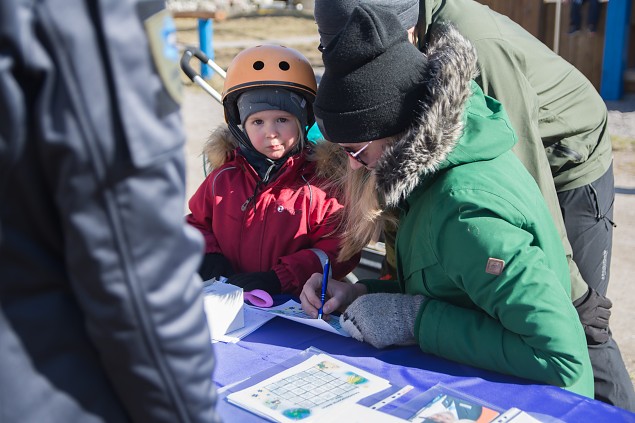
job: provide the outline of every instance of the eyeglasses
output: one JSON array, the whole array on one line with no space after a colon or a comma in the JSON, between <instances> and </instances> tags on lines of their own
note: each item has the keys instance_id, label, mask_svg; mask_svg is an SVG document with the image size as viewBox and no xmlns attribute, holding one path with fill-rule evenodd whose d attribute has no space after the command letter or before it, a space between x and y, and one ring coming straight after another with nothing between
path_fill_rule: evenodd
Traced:
<instances>
[{"instance_id":1,"label":"eyeglasses","mask_svg":"<svg viewBox=\"0 0 635 423\"><path fill-rule=\"evenodd\" d=\"M370 166L363 160L358 156L374 141L372 140L371 140L363 146L363 147L356 151L353 151L347 148L343 147L344 152L349 156L366 167Z\"/></svg>"}]
</instances>

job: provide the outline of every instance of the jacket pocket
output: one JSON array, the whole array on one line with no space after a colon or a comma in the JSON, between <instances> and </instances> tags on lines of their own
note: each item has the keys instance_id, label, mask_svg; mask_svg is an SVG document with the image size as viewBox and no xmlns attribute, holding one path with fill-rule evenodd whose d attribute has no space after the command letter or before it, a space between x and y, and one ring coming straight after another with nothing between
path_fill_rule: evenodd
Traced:
<instances>
[{"instance_id":1,"label":"jacket pocket","mask_svg":"<svg viewBox=\"0 0 635 423\"><path fill-rule=\"evenodd\" d=\"M164 2L151 0L139 2L136 7L137 16L131 16L129 20L136 19L139 23L139 30L145 32L147 42L132 48L122 44L131 42L125 38L115 41L119 50L115 66L119 72L117 79L119 96L118 100L125 132L128 152L132 166L136 168L144 168L169 157L183 148L185 141L180 113L180 104L182 100L182 85L178 65L179 53L176 44L176 28L172 17L165 8ZM111 27L108 32L117 30Z\"/></svg>"},{"instance_id":2,"label":"jacket pocket","mask_svg":"<svg viewBox=\"0 0 635 423\"><path fill-rule=\"evenodd\" d=\"M434 289L426 278L429 274L428 270L439 264L436 258L428 249L413 249L404 255L398 254L398 268L401 263L401 273L403 280L405 292L411 294L421 294L430 296Z\"/></svg>"}]
</instances>

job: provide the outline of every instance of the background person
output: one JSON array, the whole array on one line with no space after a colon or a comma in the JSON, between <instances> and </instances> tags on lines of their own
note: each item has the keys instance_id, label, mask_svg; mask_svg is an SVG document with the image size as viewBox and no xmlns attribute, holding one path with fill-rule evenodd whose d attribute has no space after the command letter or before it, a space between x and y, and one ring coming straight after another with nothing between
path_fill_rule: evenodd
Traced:
<instances>
[{"instance_id":1,"label":"background person","mask_svg":"<svg viewBox=\"0 0 635 423\"><path fill-rule=\"evenodd\" d=\"M220 276L229 277L228 282L242 287L246 290L262 289L272 294L286 293L298 295L305 281L315 272L322 272L325 260L330 258L333 278L344 278L358 264L359 254L343 262L337 261L340 239L338 231L342 206L337 198L327 190L329 170L319 169L316 149L327 149L325 145L312 147L305 142L307 127L314 123L312 105L317 87L314 73L308 60L297 51L283 46L265 45L247 49L237 55L228 68L223 95L223 104L228 125L214 132L206 148L212 170L190 200L187 221L201 231L206 241L205 257L199 273L205 280ZM332 160L321 160L322 165L329 165Z\"/></svg>"},{"instance_id":2,"label":"background person","mask_svg":"<svg viewBox=\"0 0 635 423\"><path fill-rule=\"evenodd\" d=\"M586 0L571 0L570 11L570 25L568 33L570 35L580 31L582 22L582 8ZM590 33L593 34L597 32L600 13L600 7L599 0L589 0L587 19L587 27Z\"/></svg>"},{"instance_id":3,"label":"background person","mask_svg":"<svg viewBox=\"0 0 635 423\"><path fill-rule=\"evenodd\" d=\"M184 177L183 136L179 114L178 52L173 42L174 24L160 2L51 0L28 2L8 0L0 4L0 250L0 422L217 422L212 374L214 362L201 296L202 282L196 273L202 248L201 236L183 223Z\"/></svg>"},{"instance_id":4,"label":"background person","mask_svg":"<svg viewBox=\"0 0 635 423\"><path fill-rule=\"evenodd\" d=\"M614 188L611 143L608 131L608 114L605 104L591 83L575 68L510 19L473 0L396 0L315 0L315 16L322 45L327 51L329 43L346 22L355 6L361 3L383 5L392 9L421 51L430 43L430 29L442 22L451 22L477 48L479 75L476 80L486 94L501 102L508 114L519 140L513 150L538 184L558 229L569 260L571 279L571 296L585 330L589 351L594 368L596 399L635 412L635 392L618 347L610 332L608 319L611 302L605 297L608 287L612 245ZM394 230L389 222L385 231L387 272L394 273Z\"/></svg>"},{"instance_id":5,"label":"background person","mask_svg":"<svg viewBox=\"0 0 635 423\"><path fill-rule=\"evenodd\" d=\"M499 102L485 95L471 79L477 74L475 51L469 42L451 27L437 27L425 55L416 52L391 10L362 4L354 9L346 26L323 52L325 68L315 103L316 120L327 141L338 143L348 152L350 172L361 176L349 184L367 185L367 190L349 185L347 192L368 194L354 199L367 207L364 214L348 208L342 258L370 240L357 237L355 229L376 225L373 210L396 206L400 211L396 246L399 282L379 280L362 281L352 285L329 281L330 298L324 307L327 313L341 306L347 306L341 317L342 326L355 338L379 347L417 343L423 351L466 364L555 385L592 398L593 377L582 326L569 297L569 274L565 254L549 212L534 181L511 150L517 138ZM319 275L313 275L300 295L304 310L314 316L319 304Z\"/></svg>"}]
</instances>

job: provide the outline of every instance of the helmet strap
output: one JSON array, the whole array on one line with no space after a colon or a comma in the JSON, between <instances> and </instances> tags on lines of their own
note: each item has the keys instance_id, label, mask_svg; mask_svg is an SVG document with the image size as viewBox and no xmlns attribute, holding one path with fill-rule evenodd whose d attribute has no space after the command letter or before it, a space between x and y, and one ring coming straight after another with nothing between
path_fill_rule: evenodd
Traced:
<instances>
[{"instance_id":1,"label":"helmet strap","mask_svg":"<svg viewBox=\"0 0 635 423\"><path fill-rule=\"evenodd\" d=\"M251 143L247 135L244 131L240 129L234 120L230 118L228 121L228 126L230 131L234 136L237 140L241 148L241 149L252 150L255 152L257 152Z\"/></svg>"}]
</instances>

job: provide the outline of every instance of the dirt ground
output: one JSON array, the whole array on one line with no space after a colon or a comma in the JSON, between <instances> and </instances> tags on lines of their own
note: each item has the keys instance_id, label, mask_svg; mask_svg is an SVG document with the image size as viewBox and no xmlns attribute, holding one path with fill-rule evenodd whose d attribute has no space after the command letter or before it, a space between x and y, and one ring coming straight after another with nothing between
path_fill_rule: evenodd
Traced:
<instances>
[{"instance_id":1,"label":"dirt ground","mask_svg":"<svg viewBox=\"0 0 635 423\"><path fill-rule=\"evenodd\" d=\"M635 96L625 101L608 103L610 131L613 135L616 194L614 219L617 225L614 235L610 280L608 295L614 303L611 319L611 326L632 379L635 380L635 332L632 327L635 320L635 277L635 261L633 257L635 250ZM214 42L217 49L217 61L224 69L232 58L242 47L245 40L252 42L278 41L282 37L289 37L287 44L304 52L316 67L321 64L316 48L317 32L313 20L303 17L299 19L286 18L282 20L245 18L241 20L233 19L215 24ZM186 84L183 108L183 117L187 139L186 149L187 163L187 199L191 196L205 177L201 154L202 146L212 129L224 122L222 108L213 98L194 85ZM180 43L196 45L196 22L192 20L178 20ZM222 82L215 81L213 85L222 88Z\"/></svg>"}]
</instances>

